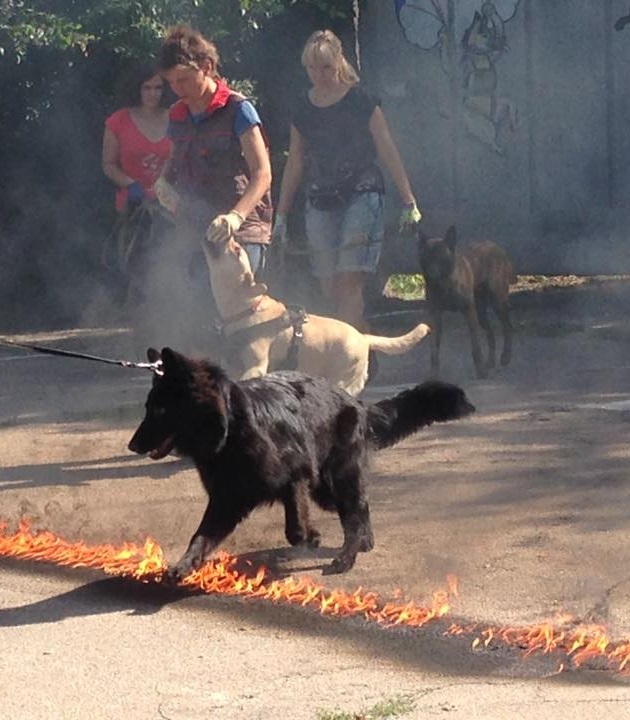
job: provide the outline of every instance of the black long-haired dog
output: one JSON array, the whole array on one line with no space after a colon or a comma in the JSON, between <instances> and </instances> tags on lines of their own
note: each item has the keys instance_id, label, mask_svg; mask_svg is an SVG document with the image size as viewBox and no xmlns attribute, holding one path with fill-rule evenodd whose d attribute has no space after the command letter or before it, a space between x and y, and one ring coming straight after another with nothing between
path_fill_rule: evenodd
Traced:
<instances>
[{"instance_id":1,"label":"black long-haired dog","mask_svg":"<svg viewBox=\"0 0 630 720\"><path fill-rule=\"evenodd\" d=\"M294 372L271 373L262 378L238 382L230 381L221 368L206 361L190 359L166 347L161 353L163 375L156 375L146 403L146 415L129 443L129 450L160 460L174 449L194 461L210 502L184 556L167 574L175 582L201 566L231 531L257 506L280 500L285 506L285 534L289 544L319 545L319 534L309 519L309 495L321 508L338 512L344 533L343 548L325 570L325 574L346 572L355 564L357 552L371 550L374 543L365 486L365 473L368 450L389 447L422 427L466 416L475 411L462 389L439 381L428 382L368 406L321 379ZM151 362L161 356L155 351L148 351Z\"/></svg>"}]
</instances>

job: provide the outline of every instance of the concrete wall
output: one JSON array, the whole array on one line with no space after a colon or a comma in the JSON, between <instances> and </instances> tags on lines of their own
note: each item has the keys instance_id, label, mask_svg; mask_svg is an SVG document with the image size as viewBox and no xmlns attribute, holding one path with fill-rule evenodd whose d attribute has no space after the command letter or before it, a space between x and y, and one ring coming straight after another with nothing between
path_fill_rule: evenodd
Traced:
<instances>
[{"instance_id":1,"label":"concrete wall","mask_svg":"<svg viewBox=\"0 0 630 720\"><path fill-rule=\"evenodd\" d=\"M630 272L630 242L626 228L630 220L630 137L626 129L630 116L630 22L623 30L614 30L615 21L629 13L627 0L503 0L485 4L487 15L482 16L482 0L374 0L362 3L360 32L362 72L364 83L380 95L390 127L400 149L425 216L425 229L432 234L442 234L448 224L455 222L463 239L486 237L506 245L515 258L520 272ZM414 243L391 237L384 261L390 270L416 269ZM463 35L473 22L476 9L482 21L469 38L467 54ZM390 188L388 206L392 215L397 212L396 192Z\"/></svg>"}]
</instances>

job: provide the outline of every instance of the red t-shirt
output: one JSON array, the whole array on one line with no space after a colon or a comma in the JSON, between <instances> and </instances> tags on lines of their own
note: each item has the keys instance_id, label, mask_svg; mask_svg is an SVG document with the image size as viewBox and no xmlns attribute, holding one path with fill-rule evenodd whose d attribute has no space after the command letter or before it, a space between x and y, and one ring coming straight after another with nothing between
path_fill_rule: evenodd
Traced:
<instances>
[{"instance_id":1,"label":"red t-shirt","mask_svg":"<svg viewBox=\"0 0 630 720\"><path fill-rule=\"evenodd\" d=\"M118 139L119 165L124 173L135 180L141 183L148 197L154 198L153 185L161 173L162 168L170 153L171 141L167 136L156 142L149 139L139 130L128 108L124 108L115 112L106 119L105 125ZM126 205L127 195L127 188L119 188L116 194L116 209L122 211Z\"/></svg>"}]
</instances>

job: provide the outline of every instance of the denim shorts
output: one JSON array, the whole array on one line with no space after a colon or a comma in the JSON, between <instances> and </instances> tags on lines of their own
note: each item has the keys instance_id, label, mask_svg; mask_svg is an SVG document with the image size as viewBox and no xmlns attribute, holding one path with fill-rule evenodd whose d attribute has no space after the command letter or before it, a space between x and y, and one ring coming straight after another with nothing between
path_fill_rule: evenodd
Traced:
<instances>
[{"instance_id":1,"label":"denim shorts","mask_svg":"<svg viewBox=\"0 0 630 720\"><path fill-rule=\"evenodd\" d=\"M328 211L317 210L307 200L305 212L306 231L312 268L316 277L329 277L340 272L374 272L379 262L384 234L384 208L383 195L375 192L356 193L348 205L338 210Z\"/></svg>"},{"instance_id":2,"label":"denim shorts","mask_svg":"<svg viewBox=\"0 0 630 720\"><path fill-rule=\"evenodd\" d=\"M243 243L242 246L247 254L253 274L256 276L265 269L266 263L267 245L258 243Z\"/></svg>"}]
</instances>

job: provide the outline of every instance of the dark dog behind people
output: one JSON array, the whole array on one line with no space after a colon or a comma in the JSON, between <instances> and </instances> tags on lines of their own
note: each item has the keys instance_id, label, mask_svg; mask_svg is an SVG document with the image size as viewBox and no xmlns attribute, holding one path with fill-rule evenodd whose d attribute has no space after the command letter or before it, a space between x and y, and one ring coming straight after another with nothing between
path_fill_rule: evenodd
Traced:
<instances>
[{"instance_id":1,"label":"dark dog behind people","mask_svg":"<svg viewBox=\"0 0 630 720\"><path fill-rule=\"evenodd\" d=\"M442 331L442 311L455 311L464 314L469 330L473 360L478 377L483 378L496 363L496 345L494 332L488 316L488 306L492 308L501 323L503 334L503 345L500 361L502 366L509 365L512 353L512 329L509 312L509 288L516 278L511 260L504 249L491 241L479 241L458 247L455 227L450 227L443 238L428 237L419 230L419 256L421 271L424 277L426 298L431 328L431 372L436 376L439 372L439 356ZM480 341L480 327L485 331L488 347L488 356L484 359Z\"/></svg>"},{"instance_id":2,"label":"dark dog behind people","mask_svg":"<svg viewBox=\"0 0 630 720\"><path fill-rule=\"evenodd\" d=\"M291 545L319 546L320 535L309 518L309 497L325 510L338 512L344 535L342 549L323 573L343 573L353 567L358 552L371 550L374 542L370 521L365 475L368 450L391 446L424 426L463 417L476 410L459 387L434 380L368 406L321 378L314 378L298 372L275 372L261 378L232 382L221 368L203 360L192 360L166 347L161 353L163 375L156 375L146 402L146 415L130 441L129 450L159 460L174 450L193 459L210 501L182 559L168 571L168 578L175 582L201 566L224 539L256 507L279 500L285 507L285 536ZM150 349L149 360L154 363L161 355Z\"/></svg>"}]
</instances>

